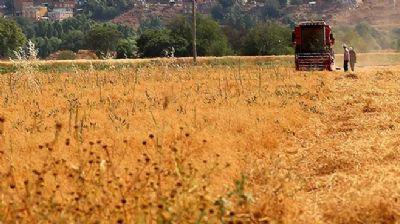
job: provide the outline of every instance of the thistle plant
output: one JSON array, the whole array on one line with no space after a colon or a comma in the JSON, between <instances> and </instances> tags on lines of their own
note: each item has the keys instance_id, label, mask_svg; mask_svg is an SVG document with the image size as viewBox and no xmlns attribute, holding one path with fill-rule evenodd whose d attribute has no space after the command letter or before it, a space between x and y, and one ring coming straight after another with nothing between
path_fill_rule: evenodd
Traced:
<instances>
[{"instance_id":1,"label":"thistle plant","mask_svg":"<svg viewBox=\"0 0 400 224\"><path fill-rule=\"evenodd\" d=\"M10 89L13 90L18 81L19 80L23 79L27 81L27 83L31 90L37 92L40 87L38 79L35 78L35 73L37 70L38 50L35 45L30 39L24 48L20 47L18 50L14 51L14 59L11 59L15 69L15 73L10 73L9 82Z\"/></svg>"}]
</instances>

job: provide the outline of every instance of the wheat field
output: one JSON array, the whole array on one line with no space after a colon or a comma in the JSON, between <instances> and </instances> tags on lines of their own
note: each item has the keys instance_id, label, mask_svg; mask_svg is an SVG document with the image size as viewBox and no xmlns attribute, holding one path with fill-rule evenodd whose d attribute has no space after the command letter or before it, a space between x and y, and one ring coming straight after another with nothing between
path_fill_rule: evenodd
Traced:
<instances>
[{"instance_id":1,"label":"wheat field","mask_svg":"<svg viewBox=\"0 0 400 224\"><path fill-rule=\"evenodd\" d=\"M39 70L36 62L25 62L13 71L0 74L0 223L334 223L400 223L400 113L400 67L395 65L362 67L354 73L334 72L295 72L291 65L280 62L265 63L266 58L247 59L234 58L227 62L190 64L179 62L142 63L138 66L121 67L110 63L105 69L96 69L91 65L85 71L74 65L72 69L53 72Z\"/></svg>"}]
</instances>

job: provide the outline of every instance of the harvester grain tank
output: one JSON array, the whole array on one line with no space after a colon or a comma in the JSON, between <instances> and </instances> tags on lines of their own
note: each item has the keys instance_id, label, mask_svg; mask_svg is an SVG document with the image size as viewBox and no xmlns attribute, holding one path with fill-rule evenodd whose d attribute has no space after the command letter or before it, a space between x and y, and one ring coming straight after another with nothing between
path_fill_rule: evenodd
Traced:
<instances>
[{"instance_id":1,"label":"harvester grain tank","mask_svg":"<svg viewBox=\"0 0 400 224\"><path fill-rule=\"evenodd\" d=\"M333 48L335 41L332 31L331 27L324 21L306 21L298 24L293 32L292 37L292 41L295 47L295 58L296 70L327 70L332 71L334 68L334 55Z\"/></svg>"}]
</instances>

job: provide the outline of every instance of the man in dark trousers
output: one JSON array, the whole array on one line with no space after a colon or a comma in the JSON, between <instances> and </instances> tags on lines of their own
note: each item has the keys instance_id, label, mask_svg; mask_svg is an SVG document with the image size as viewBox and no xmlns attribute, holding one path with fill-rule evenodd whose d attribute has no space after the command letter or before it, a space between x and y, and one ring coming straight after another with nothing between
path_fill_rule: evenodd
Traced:
<instances>
[{"instance_id":1,"label":"man in dark trousers","mask_svg":"<svg viewBox=\"0 0 400 224\"><path fill-rule=\"evenodd\" d=\"M357 62L357 55L355 51L352 47L349 48L350 62L350 66L352 71L354 72L355 70L355 65Z\"/></svg>"},{"instance_id":2,"label":"man in dark trousers","mask_svg":"<svg viewBox=\"0 0 400 224\"><path fill-rule=\"evenodd\" d=\"M350 55L349 51L346 45L345 44L343 45L344 51L344 71L347 72L349 67Z\"/></svg>"}]
</instances>

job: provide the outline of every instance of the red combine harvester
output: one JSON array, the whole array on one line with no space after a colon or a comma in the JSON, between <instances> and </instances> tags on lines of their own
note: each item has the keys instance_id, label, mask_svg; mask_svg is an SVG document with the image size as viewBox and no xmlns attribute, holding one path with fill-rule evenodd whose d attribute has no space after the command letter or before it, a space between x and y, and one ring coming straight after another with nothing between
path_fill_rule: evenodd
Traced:
<instances>
[{"instance_id":1,"label":"red combine harvester","mask_svg":"<svg viewBox=\"0 0 400 224\"><path fill-rule=\"evenodd\" d=\"M334 57L333 46L335 42L331 27L327 25L325 21L308 21L306 22L302 22L296 26L294 31L292 35L292 41L295 47L295 58L296 70L300 70L304 71L311 70L327 70L331 71L334 70Z\"/></svg>"}]
</instances>

